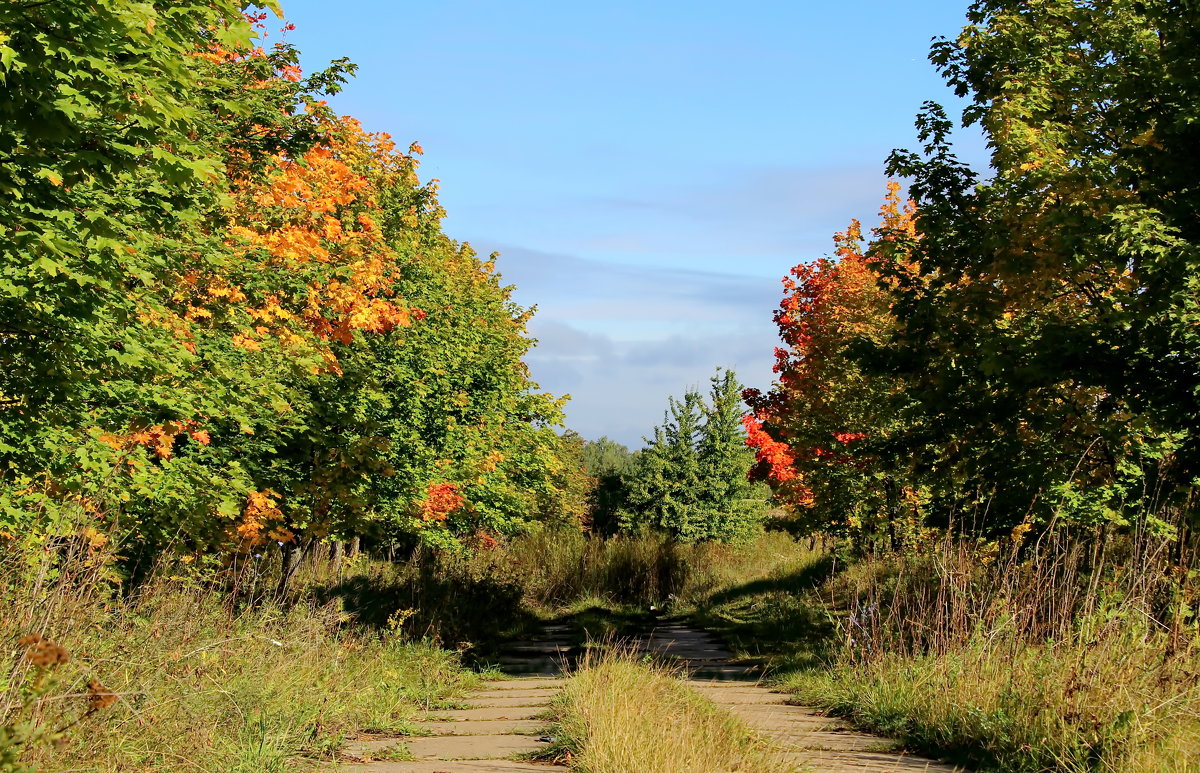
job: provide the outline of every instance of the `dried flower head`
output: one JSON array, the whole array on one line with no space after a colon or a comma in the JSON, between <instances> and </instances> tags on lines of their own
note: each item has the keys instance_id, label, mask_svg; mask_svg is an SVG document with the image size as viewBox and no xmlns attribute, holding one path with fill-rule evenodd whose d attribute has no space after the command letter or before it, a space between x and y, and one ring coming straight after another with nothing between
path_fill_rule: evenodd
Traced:
<instances>
[{"instance_id":1,"label":"dried flower head","mask_svg":"<svg viewBox=\"0 0 1200 773\"><path fill-rule=\"evenodd\" d=\"M89 680L88 687L89 696L88 701L89 710L93 711L98 711L107 708L116 702L117 695L105 687L97 680Z\"/></svg>"},{"instance_id":2,"label":"dried flower head","mask_svg":"<svg viewBox=\"0 0 1200 773\"><path fill-rule=\"evenodd\" d=\"M18 639L18 644L25 647L24 659L33 665L40 667L61 665L69 662L70 656L67 650L39 633L34 633Z\"/></svg>"}]
</instances>

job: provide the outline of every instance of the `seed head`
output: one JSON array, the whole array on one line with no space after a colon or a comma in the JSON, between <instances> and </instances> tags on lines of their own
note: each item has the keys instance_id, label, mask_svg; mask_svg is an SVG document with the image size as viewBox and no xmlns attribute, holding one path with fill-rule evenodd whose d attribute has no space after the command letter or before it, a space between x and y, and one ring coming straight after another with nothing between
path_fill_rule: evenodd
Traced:
<instances>
[{"instance_id":1,"label":"seed head","mask_svg":"<svg viewBox=\"0 0 1200 773\"><path fill-rule=\"evenodd\" d=\"M32 665L42 667L66 664L70 658L69 652L52 640L46 638L39 633L34 633L18 639L18 644L25 647L24 659Z\"/></svg>"},{"instance_id":2,"label":"seed head","mask_svg":"<svg viewBox=\"0 0 1200 773\"><path fill-rule=\"evenodd\" d=\"M98 680L93 679L88 682L88 691L89 693L88 704L90 711L97 711L108 707L115 703L118 696L103 686Z\"/></svg>"}]
</instances>

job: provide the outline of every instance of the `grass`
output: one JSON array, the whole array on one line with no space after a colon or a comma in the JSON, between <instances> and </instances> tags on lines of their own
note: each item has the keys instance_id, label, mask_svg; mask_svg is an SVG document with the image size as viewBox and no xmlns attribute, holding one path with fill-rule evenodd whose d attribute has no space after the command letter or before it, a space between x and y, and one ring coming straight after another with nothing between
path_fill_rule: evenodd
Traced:
<instances>
[{"instance_id":1,"label":"grass","mask_svg":"<svg viewBox=\"0 0 1200 773\"><path fill-rule=\"evenodd\" d=\"M911 749L1006 773L1200 773L1200 661L1195 590L1162 582L1167 573L1114 544L1119 563L1096 567L1069 551L1001 556L950 543L906 554L846 563L776 533L739 545L677 545L655 536L590 539L578 534L542 532L469 556L418 554L405 561L334 561L311 555L287 605L261 598L237 607L220 587L164 573L126 597L109 593L102 560L62 561L48 572L33 562L0 566L0 625L13 669L0 678L0 772L39 762L46 770L137 771L298 771L335 759L344 738L366 731L403 734L406 721L422 709L450 706L478 680L461 662L485 663L497 642L531 632L549 620L570 620L582 640L603 640L653 624L660 616L687 617L721 635L739 656L763 659L773 677L800 700L902 741ZM717 720L651 666L608 656L602 648L571 681L574 698L560 713L569 752L601 772L616 759L586 749L630 749L646 734L671 736L657 746L704 742L655 724L655 711L682 711L711 732ZM70 652L71 663L37 667L23 659L19 635L41 632ZM639 718L631 724L603 712L612 705ZM671 761L656 760L639 769L670 769Z\"/></svg>"},{"instance_id":2,"label":"grass","mask_svg":"<svg viewBox=\"0 0 1200 773\"><path fill-rule=\"evenodd\" d=\"M1154 574L1139 569L1133 579L1105 569L1106 580L1094 583L1095 575L1063 573L1036 557L988 566L960 547L940 551L935 560L921 556L862 563L811 592L824 595L836 629L827 669L781 670L780 681L803 701L849 718L862 727L901 738L907 745L991 770L1019 773L1054 770L1075 773L1197 773L1200 769L1200 640L1194 627L1172 630L1173 613L1155 610L1150 598L1139 595L1136 583Z\"/></svg>"},{"instance_id":3,"label":"grass","mask_svg":"<svg viewBox=\"0 0 1200 773\"><path fill-rule=\"evenodd\" d=\"M1127 635L1092 646L1076 641L1017 646L984 639L943 654L920 656L885 656L867 663L840 662L831 669L794 672L782 681L801 701L822 707L865 728L901 738L911 747L940 754L990 770L1033 772L1049 770L1190 773L1200 770L1200 691L1161 680L1161 651Z\"/></svg>"},{"instance_id":4,"label":"grass","mask_svg":"<svg viewBox=\"0 0 1200 773\"><path fill-rule=\"evenodd\" d=\"M354 625L338 607L263 602L235 609L224 592L177 577L157 577L126 599L103 590L105 585L67 572L38 589L11 571L0 593L0 623L7 662L14 664L0 682L0 771L201 771L205 773L280 773L309 770L336 759L344 740L361 732L404 733L408 721L426 707L437 707L466 693L479 678L461 665L458 655L427 641L412 641ZM31 649L17 637L37 632L54 643L52 662L37 665L24 655Z\"/></svg>"},{"instance_id":5,"label":"grass","mask_svg":"<svg viewBox=\"0 0 1200 773\"><path fill-rule=\"evenodd\" d=\"M553 734L558 740L551 753L580 773L626 773L630 771L669 771L673 773L710 773L714 771L742 771L757 773L795 773L795 765L779 759L735 716L689 688L678 677L625 654L610 651L591 657L571 676L553 707L555 716Z\"/></svg>"},{"instance_id":6,"label":"grass","mask_svg":"<svg viewBox=\"0 0 1200 773\"><path fill-rule=\"evenodd\" d=\"M551 619L571 621L581 641L605 639L652 625L659 615L684 616L718 633L740 657L762 659L776 680L803 702L852 719L858 726L898 738L910 749L991 770L1008 772L1195 773L1200 770L1200 682L1195 624L1174 627L1163 616L1163 587L1140 586L1129 578L1164 576L1161 566L1136 569L1132 556L1113 549L1127 568L1121 577L1110 568L1092 572L1081 557L1062 550L1005 559L961 544L936 545L901 556L843 562L781 534L767 534L742 545L677 545L653 536L595 540L576 534L543 532L469 558L444 556L385 569L403 591L384 604L381 619L403 606L452 610L466 624L449 627L475 640L490 631L511 637ZM435 629L416 612L421 632ZM476 640L468 654L486 650ZM375 592L375 603L390 597Z\"/></svg>"},{"instance_id":7,"label":"grass","mask_svg":"<svg viewBox=\"0 0 1200 773\"><path fill-rule=\"evenodd\" d=\"M772 532L742 544L679 544L654 534L596 539L575 531L546 530L512 539L492 549L468 555L420 552L403 561L360 560L347 566L314 554L299 572L298 591L319 603L337 603L362 624L378 630L400 629L410 637L435 637L478 662L485 662L502 642L532 634L548 621L567 620L577 627L581 641L651 621L651 606L660 614L682 614L743 578L760 576L765 569L793 561L798 553L810 554L785 535Z\"/></svg>"},{"instance_id":8,"label":"grass","mask_svg":"<svg viewBox=\"0 0 1200 773\"><path fill-rule=\"evenodd\" d=\"M777 682L801 702L849 719L862 728L901 739L908 748L986 770L1025 773L1062 770L1071 773L1195 773L1200 770L1200 642L1194 625L1173 626L1194 600L1180 599L1173 608L1162 603L1163 588L1141 586L1155 571L1130 565L1125 577L1112 568L1090 571L1070 553L990 562L965 546L947 544L922 553L856 561L835 571L829 557L800 555L757 578L723 589L697 605L695 620L719 633L740 655L762 657Z\"/></svg>"},{"instance_id":9,"label":"grass","mask_svg":"<svg viewBox=\"0 0 1200 773\"><path fill-rule=\"evenodd\" d=\"M467 556L424 553L396 562L365 558L335 562L315 551L302 566L288 601L233 595L215 576L178 567L160 572L131 591L116 583L105 557L88 547L52 554L0 556L0 625L12 670L0 676L0 771L24 770L33 765L44 770L265 772L306 770L336 757L345 739L361 732L402 733L417 711L449 706L480 678L461 663L485 664L496 643L534 631L543 621L564 617L575 620L581 637L630 627L645 619L649 606L681 610L755 567L767 550L784 550L791 542L770 535L756 546L681 545L654 536L593 540L576 533L547 532L519 538L494 550ZM70 663L37 668L25 660L21 635L41 633L69 653ZM269 565L256 567L255 588L272 588Z\"/></svg>"}]
</instances>

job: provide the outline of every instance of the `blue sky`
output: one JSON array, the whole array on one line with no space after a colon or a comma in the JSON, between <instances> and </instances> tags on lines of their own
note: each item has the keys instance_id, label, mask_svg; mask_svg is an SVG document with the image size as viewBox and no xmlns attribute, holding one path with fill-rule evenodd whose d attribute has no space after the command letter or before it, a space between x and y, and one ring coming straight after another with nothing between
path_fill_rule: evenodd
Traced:
<instances>
[{"instance_id":1,"label":"blue sky","mask_svg":"<svg viewBox=\"0 0 1200 773\"><path fill-rule=\"evenodd\" d=\"M359 74L333 104L404 145L418 139L426 150L421 174L440 179L448 233L483 252L500 251L499 269L522 304L539 306L530 330L541 341L528 360L535 377L547 391L572 394L567 424L589 438L607 435L635 447L660 419L668 396L706 382L716 366L734 367L746 384L767 387L776 334L770 317L780 298L779 280L791 266L827 253L831 235L855 216L871 224L884 190L883 162L891 148L915 145L913 117L926 98L958 106L926 58L931 36L957 34L966 5L945 0L740 3L608 0L602 3L460 0L415 4L366 0L283 0L307 69L346 55L360 66ZM963 157L977 163L986 156L977 135L963 137Z\"/></svg>"}]
</instances>

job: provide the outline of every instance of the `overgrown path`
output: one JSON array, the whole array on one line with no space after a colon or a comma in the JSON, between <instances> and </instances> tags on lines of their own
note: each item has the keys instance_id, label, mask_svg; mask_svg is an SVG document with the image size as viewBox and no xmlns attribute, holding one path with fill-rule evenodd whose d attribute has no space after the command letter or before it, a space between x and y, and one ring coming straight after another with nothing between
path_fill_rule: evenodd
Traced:
<instances>
[{"instance_id":1,"label":"overgrown path","mask_svg":"<svg viewBox=\"0 0 1200 773\"><path fill-rule=\"evenodd\" d=\"M539 735L548 724L540 719L563 682L561 671L579 652L571 644L567 626L552 626L540 638L514 645L502 660L503 667L516 678L487 683L485 689L470 696L468 707L433 711L413 728L426 736L359 741L351 749L358 756L376 760L341 767L347 773L545 773L569 770L565 767L520 759L545 747ZM755 728L782 756L815 773L849 773L854 770L875 773L953 773L961 769L907 754L889 739L857 732L842 721L820 715L812 709L786 704L788 696L758 684L755 667L742 664L712 634L670 622L628 639L625 645L635 652L675 661L682 667L688 685ZM402 740L413 759L406 761L382 759Z\"/></svg>"}]
</instances>

